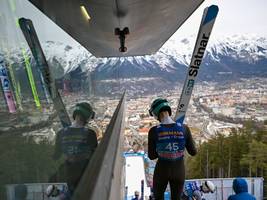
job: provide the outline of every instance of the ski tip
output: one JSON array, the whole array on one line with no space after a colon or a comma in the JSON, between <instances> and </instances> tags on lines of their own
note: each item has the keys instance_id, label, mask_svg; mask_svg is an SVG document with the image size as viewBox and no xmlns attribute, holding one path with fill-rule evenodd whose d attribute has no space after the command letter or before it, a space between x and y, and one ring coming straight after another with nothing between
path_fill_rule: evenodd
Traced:
<instances>
[{"instance_id":1,"label":"ski tip","mask_svg":"<svg viewBox=\"0 0 267 200\"><path fill-rule=\"evenodd\" d=\"M205 19L203 23L203 25L215 19L218 13L219 9L217 5L212 5L207 8L207 10L208 8Z\"/></svg>"},{"instance_id":2,"label":"ski tip","mask_svg":"<svg viewBox=\"0 0 267 200\"><path fill-rule=\"evenodd\" d=\"M22 18L24 17L18 19L19 24L20 24L26 21L26 18Z\"/></svg>"}]
</instances>

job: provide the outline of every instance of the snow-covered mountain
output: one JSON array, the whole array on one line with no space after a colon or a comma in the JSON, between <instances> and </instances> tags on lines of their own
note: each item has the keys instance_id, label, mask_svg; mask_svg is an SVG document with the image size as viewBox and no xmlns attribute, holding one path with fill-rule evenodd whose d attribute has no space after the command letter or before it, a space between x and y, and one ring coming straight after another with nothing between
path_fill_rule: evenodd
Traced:
<instances>
[{"instance_id":1,"label":"snow-covered mountain","mask_svg":"<svg viewBox=\"0 0 267 200\"><path fill-rule=\"evenodd\" d=\"M158 89L170 88L176 85L176 81L183 83L185 76L192 54L196 38L196 36L191 36L184 38L178 38L174 35L156 54L147 56L112 58L96 58L81 46L71 46L61 43L50 41L43 43L42 46L46 57L52 70L54 77L58 79L70 79L78 88L84 85L105 94L124 87L133 91L140 91L143 93ZM216 81L218 82L230 80L238 80L239 78L260 77L267 77L267 37L244 35L235 35L226 37L212 37L209 42L205 56L201 66L198 81ZM3 55L12 65L16 70L22 82L27 83L27 76L24 69L25 63L25 56L22 55L22 49L15 49L9 51L8 55L2 52ZM28 58L32 57L28 49L26 53ZM34 66L33 71L37 77L39 75ZM24 89L30 86L25 85Z\"/></svg>"},{"instance_id":2,"label":"snow-covered mountain","mask_svg":"<svg viewBox=\"0 0 267 200\"><path fill-rule=\"evenodd\" d=\"M96 58L90 54L87 50L80 46L73 47L59 43L49 41L42 44L47 58L52 65L63 68L65 74L79 68L83 72L93 72L97 79L106 79L122 77L122 78L141 77L150 77L159 76L168 79L176 80L183 77L186 68L189 64L193 50L196 36L190 36L186 38L176 38L172 37L156 54L147 56L112 58ZM242 75L252 75L267 76L267 37L254 36L234 35L234 36L211 38L208 45L205 58L202 64L202 68L200 72L200 78L209 80L225 74L232 74L231 77L238 77Z\"/></svg>"}]
</instances>

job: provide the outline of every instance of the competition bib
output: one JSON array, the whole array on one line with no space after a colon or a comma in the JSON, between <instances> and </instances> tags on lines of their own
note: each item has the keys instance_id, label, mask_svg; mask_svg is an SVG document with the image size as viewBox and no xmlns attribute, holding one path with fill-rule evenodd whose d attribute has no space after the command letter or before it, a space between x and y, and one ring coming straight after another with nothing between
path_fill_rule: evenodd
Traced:
<instances>
[{"instance_id":1,"label":"competition bib","mask_svg":"<svg viewBox=\"0 0 267 200\"><path fill-rule=\"evenodd\" d=\"M74 131L70 129L66 129L63 134L61 143L62 145L62 149L63 153L67 156L83 154L87 154L90 150L90 146L88 144L87 139L88 137L86 129L85 128L83 132L76 133L71 131Z\"/></svg>"},{"instance_id":2,"label":"competition bib","mask_svg":"<svg viewBox=\"0 0 267 200\"><path fill-rule=\"evenodd\" d=\"M175 124L175 126L171 127L166 127L162 125L159 125L156 129L158 136L157 144L156 145L156 149L160 160L165 160L173 161L177 160L182 159L184 155L185 144L184 129L181 124Z\"/></svg>"}]
</instances>

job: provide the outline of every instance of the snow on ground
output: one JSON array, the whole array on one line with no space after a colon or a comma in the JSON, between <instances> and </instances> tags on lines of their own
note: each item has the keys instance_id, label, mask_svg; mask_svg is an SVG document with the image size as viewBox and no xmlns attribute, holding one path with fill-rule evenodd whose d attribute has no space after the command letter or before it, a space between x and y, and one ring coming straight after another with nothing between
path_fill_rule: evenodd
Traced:
<instances>
[{"instance_id":1,"label":"snow on ground","mask_svg":"<svg viewBox=\"0 0 267 200\"><path fill-rule=\"evenodd\" d=\"M128 187L128 199L132 199L131 198L134 194L135 191L139 191L141 196L141 181L144 180L144 197L149 196L150 194L150 188L148 187L147 186L145 178L145 174L144 165L143 155L135 154L127 154L125 158L126 162L125 171L126 169L126 174L125 187Z\"/></svg>"}]
</instances>

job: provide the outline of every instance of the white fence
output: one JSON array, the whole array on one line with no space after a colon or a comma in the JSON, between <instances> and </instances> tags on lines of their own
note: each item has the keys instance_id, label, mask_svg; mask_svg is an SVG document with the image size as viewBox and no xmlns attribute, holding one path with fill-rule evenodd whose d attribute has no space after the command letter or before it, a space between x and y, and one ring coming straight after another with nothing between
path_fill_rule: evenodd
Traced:
<instances>
[{"instance_id":1,"label":"white fence","mask_svg":"<svg viewBox=\"0 0 267 200\"><path fill-rule=\"evenodd\" d=\"M203 194L205 195L203 197L207 200L227 200L227 199L230 195L234 194L234 192L232 188L232 185L234 178L217 178L213 179L195 179L185 180L188 181L196 181L200 184L206 180L209 180L213 182L216 186L216 191L212 194ZM48 200L48 199L45 194L45 191L47 187L47 186L52 183L34 183L30 184L24 184L27 188L28 193L27 196L27 200ZM248 184L248 192L256 197L257 200L263 200L263 183L264 179L260 177L259 178L253 177L251 178L245 178ZM12 184L10 185L6 185L7 199L8 200L15 200L14 191L16 184ZM63 187L64 183L56 183L56 184L59 188ZM168 196L170 195L166 194L166 196L165 200L169 200Z\"/></svg>"},{"instance_id":2,"label":"white fence","mask_svg":"<svg viewBox=\"0 0 267 200\"><path fill-rule=\"evenodd\" d=\"M66 187L66 183L25 183L24 186L26 186L27 190L27 195L26 200L49 200L49 199L45 194L46 189L48 186L48 185L52 184L56 185L59 189L62 189L64 184ZM15 195L15 186L19 184L9 184L11 185L6 185L6 188L7 200L16 200Z\"/></svg>"},{"instance_id":3,"label":"white fence","mask_svg":"<svg viewBox=\"0 0 267 200\"><path fill-rule=\"evenodd\" d=\"M202 181L208 180L212 181L216 186L216 190L215 193L211 194L204 194L204 198L207 200L227 200L227 199L230 195L234 194L234 192L232 188L232 186L234 178L216 178L212 179L202 179L186 180L189 181L195 181L199 182L200 185ZM245 178L248 184L248 192L256 197L257 200L263 200L263 183L264 179L260 177L253 177L249 178Z\"/></svg>"}]
</instances>

